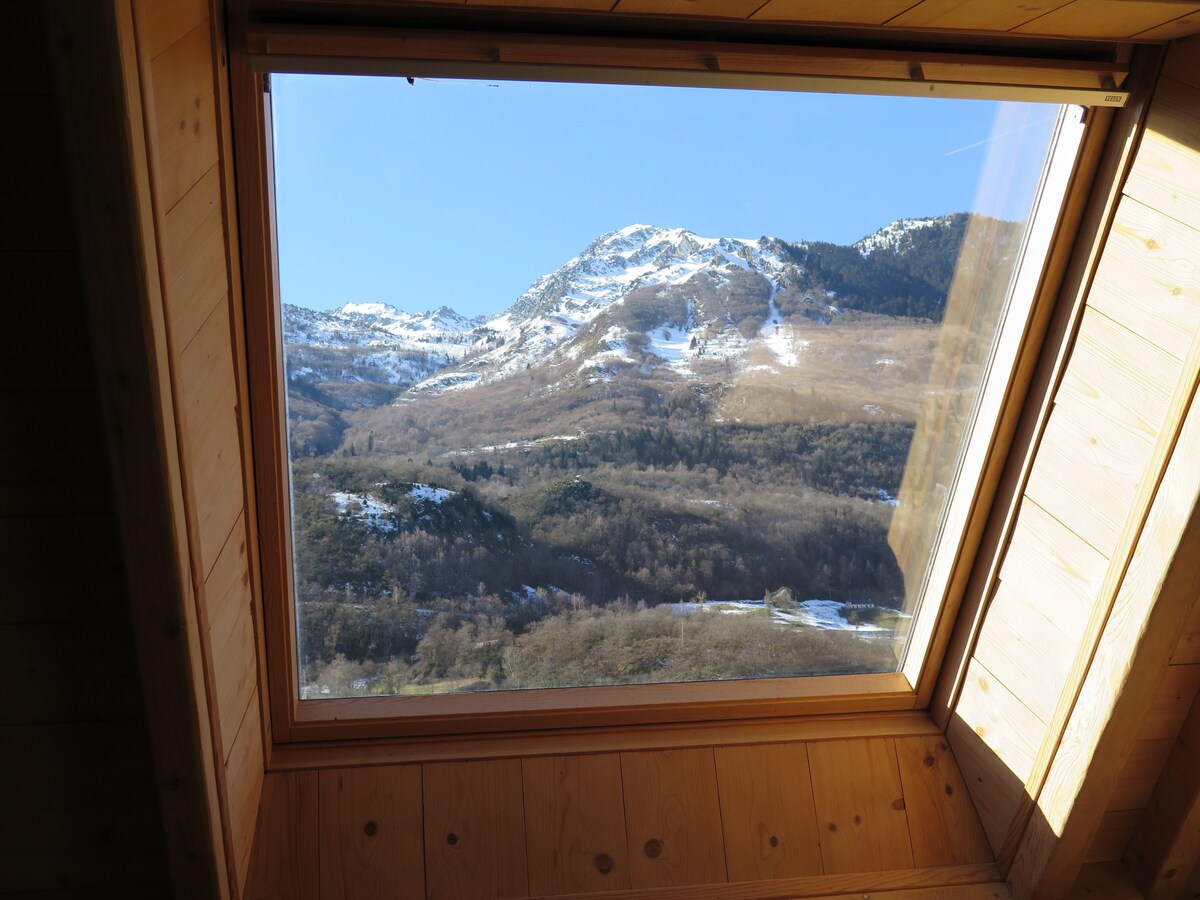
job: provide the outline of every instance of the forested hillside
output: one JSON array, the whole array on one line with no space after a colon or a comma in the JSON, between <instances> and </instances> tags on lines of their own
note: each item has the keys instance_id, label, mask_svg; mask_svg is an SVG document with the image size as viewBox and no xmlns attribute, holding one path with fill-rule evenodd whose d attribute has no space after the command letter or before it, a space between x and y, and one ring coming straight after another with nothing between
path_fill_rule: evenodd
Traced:
<instances>
[{"instance_id":1,"label":"forested hillside","mask_svg":"<svg viewBox=\"0 0 1200 900\"><path fill-rule=\"evenodd\" d=\"M289 412L301 653L306 694L396 693L890 670L906 620L903 580L886 539L958 254L972 220L963 215L901 221L853 246L700 238L683 231L634 226L603 236L492 320L467 320L447 310L407 315L377 304L306 316L289 333ZM1021 230L1013 224L991 250L998 267L1010 265Z\"/></svg>"}]
</instances>

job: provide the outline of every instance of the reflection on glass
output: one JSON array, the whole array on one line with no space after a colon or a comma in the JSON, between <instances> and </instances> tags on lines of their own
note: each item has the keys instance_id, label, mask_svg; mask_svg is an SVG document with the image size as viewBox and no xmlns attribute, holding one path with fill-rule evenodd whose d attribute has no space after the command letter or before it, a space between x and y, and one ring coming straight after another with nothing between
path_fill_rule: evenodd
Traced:
<instances>
[{"instance_id":1,"label":"reflection on glass","mask_svg":"<svg viewBox=\"0 0 1200 900\"><path fill-rule=\"evenodd\" d=\"M955 479L979 476L956 472L1006 303L1058 108L1035 105L652 88L419 81L407 94L385 79L277 78L273 92L301 692L309 698L896 671ZM689 214L715 227L688 231ZM709 131L695 132L696 103Z\"/></svg>"}]
</instances>

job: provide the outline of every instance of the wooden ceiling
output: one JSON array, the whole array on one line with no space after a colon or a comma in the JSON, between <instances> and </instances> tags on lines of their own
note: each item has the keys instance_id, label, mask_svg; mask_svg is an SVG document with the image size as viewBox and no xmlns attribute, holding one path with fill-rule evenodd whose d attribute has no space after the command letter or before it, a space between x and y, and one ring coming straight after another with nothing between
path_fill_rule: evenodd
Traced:
<instances>
[{"instance_id":1,"label":"wooden ceiling","mask_svg":"<svg viewBox=\"0 0 1200 900\"><path fill-rule=\"evenodd\" d=\"M434 1L420 5L484 7L582 12L618 19L646 17L695 20L710 19L791 26L877 28L890 30L1047 37L1091 40L1161 42L1200 32L1200 3L1195 0L460 0L456 2Z\"/></svg>"}]
</instances>

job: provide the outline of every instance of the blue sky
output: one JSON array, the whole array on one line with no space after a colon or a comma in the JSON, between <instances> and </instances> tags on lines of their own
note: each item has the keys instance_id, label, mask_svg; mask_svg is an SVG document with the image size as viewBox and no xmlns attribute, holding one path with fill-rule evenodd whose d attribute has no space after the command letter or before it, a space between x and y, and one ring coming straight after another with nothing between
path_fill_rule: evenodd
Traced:
<instances>
[{"instance_id":1,"label":"blue sky","mask_svg":"<svg viewBox=\"0 0 1200 900\"><path fill-rule=\"evenodd\" d=\"M928 216L973 209L1010 218L1023 218L1056 108L944 100L680 88L485 82L345 76L275 75L272 80L281 294L283 301L322 310L350 302L381 301L412 312L447 305L467 315L502 312L539 275L555 270L600 234L636 222L689 229L702 236L760 237L850 243L901 217ZM999 190L976 190L990 150L993 165L1024 142L1037 147Z\"/></svg>"}]
</instances>

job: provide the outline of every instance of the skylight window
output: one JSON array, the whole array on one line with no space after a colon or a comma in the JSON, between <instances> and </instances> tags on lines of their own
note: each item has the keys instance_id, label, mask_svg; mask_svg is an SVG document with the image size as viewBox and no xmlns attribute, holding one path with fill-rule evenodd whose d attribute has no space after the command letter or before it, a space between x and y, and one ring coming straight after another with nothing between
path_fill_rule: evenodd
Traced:
<instances>
[{"instance_id":1,"label":"skylight window","mask_svg":"<svg viewBox=\"0 0 1200 900\"><path fill-rule=\"evenodd\" d=\"M283 75L273 78L274 167L289 460L298 688L302 700L898 672L927 643L969 509L1081 133L1081 109L1047 104L638 86Z\"/></svg>"}]
</instances>

